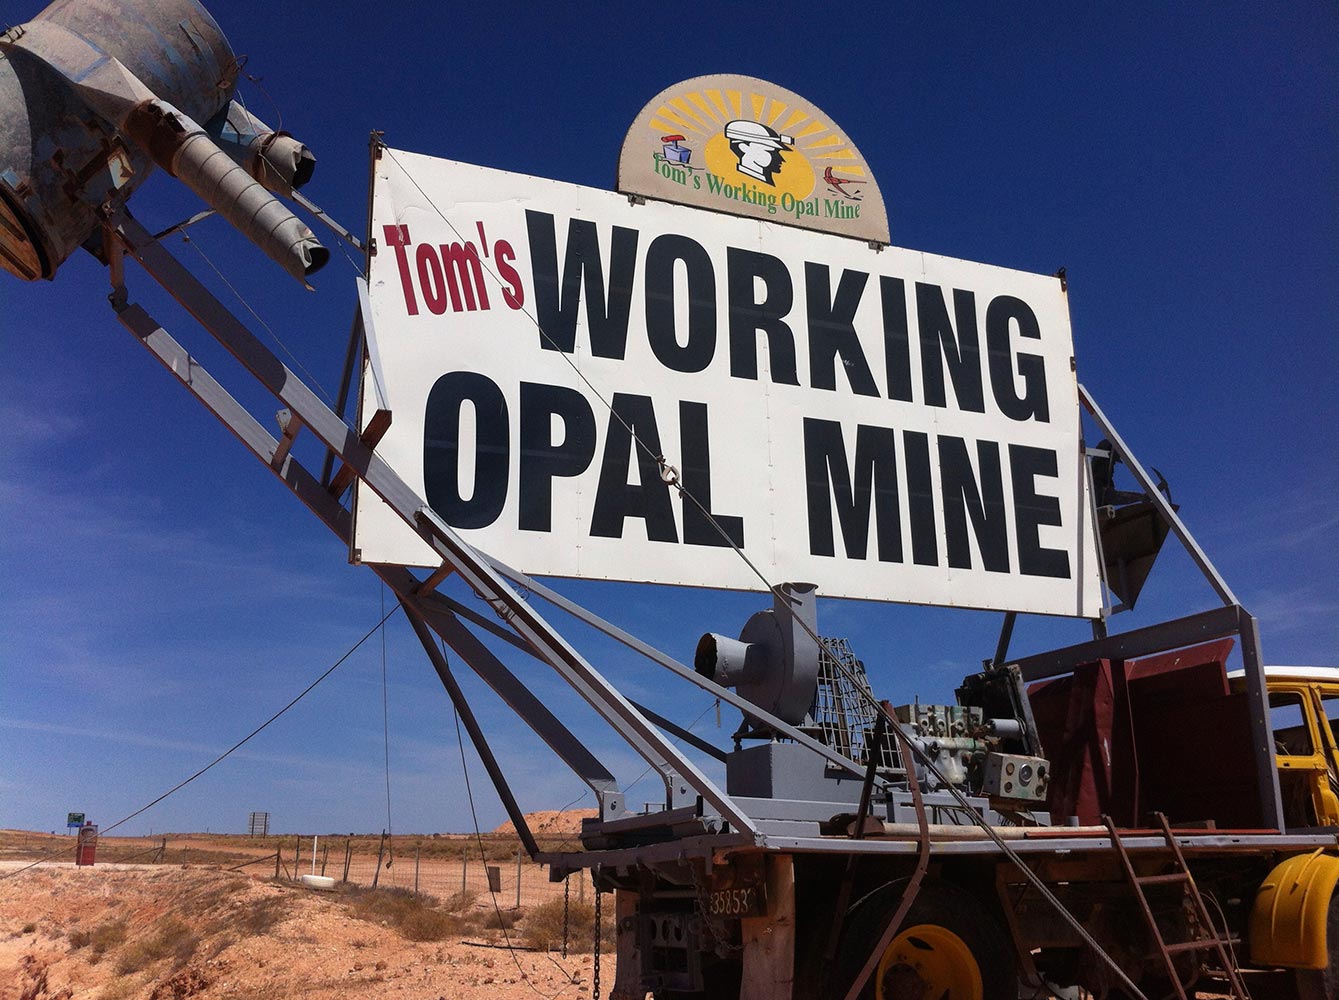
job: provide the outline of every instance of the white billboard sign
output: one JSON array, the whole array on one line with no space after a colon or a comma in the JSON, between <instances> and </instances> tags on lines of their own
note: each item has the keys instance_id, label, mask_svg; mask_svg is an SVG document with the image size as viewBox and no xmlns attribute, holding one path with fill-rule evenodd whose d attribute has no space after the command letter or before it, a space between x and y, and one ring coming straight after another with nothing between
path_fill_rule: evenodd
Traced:
<instances>
[{"instance_id":1,"label":"white billboard sign","mask_svg":"<svg viewBox=\"0 0 1339 1000\"><path fill-rule=\"evenodd\" d=\"M391 426L377 451L464 539L514 567L536 574L755 590L766 588L735 546L772 582L803 579L830 596L1089 617L1100 611L1100 581L1086 494L1067 302L1058 279L747 220L388 149L377 163L373 207L372 316ZM436 566L431 550L366 489L357 502L355 544L363 561Z\"/></svg>"}]
</instances>

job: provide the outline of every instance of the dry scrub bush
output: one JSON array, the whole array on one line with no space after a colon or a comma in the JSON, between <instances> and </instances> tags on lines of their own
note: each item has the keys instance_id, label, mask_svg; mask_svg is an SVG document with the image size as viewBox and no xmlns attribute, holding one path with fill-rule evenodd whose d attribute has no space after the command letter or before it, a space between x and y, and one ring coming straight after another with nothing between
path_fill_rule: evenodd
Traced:
<instances>
[{"instance_id":1,"label":"dry scrub bush","mask_svg":"<svg viewBox=\"0 0 1339 1000\"><path fill-rule=\"evenodd\" d=\"M556 950L562 947L564 900L554 899L526 910L520 929L525 943L530 947L540 950ZM574 899L568 905L568 952L585 953L593 952L594 910L593 903ZM602 924L602 949L608 951L615 947L615 927L606 910Z\"/></svg>"},{"instance_id":2,"label":"dry scrub bush","mask_svg":"<svg viewBox=\"0 0 1339 1000\"><path fill-rule=\"evenodd\" d=\"M106 952L122 944L126 938L126 925L123 920L115 919L103 922L90 930L77 930L70 932L68 938L71 950L77 950L87 946L90 950L89 964L96 964Z\"/></svg>"},{"instance_id":3,"label":"dry scrub bush","mask_svg":"<svg viewBox=\"0 0 1339 1000\"><path fill-rule=\"evenodd\" d=\"M463 921L456 915L446 913L426 907L404 913L397 927L400 934L409 941L440 941L459 934Z\"/></svg>"},{"instance_id":4,"label":"dry scrub bush","mask_svg":"<svg viewBox=\"0 0 1339 1000\"><path fill-rule=\"evenodd\" d=\"M121 976L104 985L97 995L97 1000L126 1000L134 994L140 985L136 979L128 976Z\"/></svg>"},{"instance_id":5,"label":"dry scrub bush","mask_svg":"<svg viewBox=\"0 0 1339 1000\"><path fill-rule=\"evenodd\" d=\"M491 930L510 930L522 919L523 911L503 909L496 907L483 915L482 926Z\"/></svg>"},{"instance_id":6,"label":"dry scrub bush","mask_svg":"<svg viewBox=\"0 0 1339 1000\"><path fill-rule=\"evenodd\" d=\"M437 941L460 935L476 925L472 916L462 912L472 905L474 896L470 893L457 893L445 901L440 901L430 896L417 896L405 889L391 888L349 893L346 898L354 917L394 929L409 941Z\"/></svg>"},{"instance_id":7,"label":"dry scrub bush","mask_svg":"<svg viewBox=\"0 0 1339 1000\"><path fill-rule=\"evenodd\" d=\"M244 902L222 921L223 926L232 931L242 938L262 935L268 932L286 917L284 899L272 896L252 902Z\"/></svg>"},{"instance_id":8,"label":"dry scrub bush","mask_svg":"<svg viewBox=\"0 0 1339 1000\"><path fill-rule=\"evenodd\" d=\"M201 941L187 923L175 916L166 916L156 923L150 936L130 943L123 948L116 965L117 972L123 975L139 971L149 965L167 958L173 958L175 967L184 965L194 954Z\"/></svg>"},{"instance_id":9,"label":"dry scrub bush","mask_svg":"<svg viewBox=\"0 0 1339 1000\"><path fill-rule=\"evenodd\" d=\"M449 912L466 912L473 908L477 898L477 892L462 890L451 895L441 902L441 907Z\"/></svg>"}]
</instances>

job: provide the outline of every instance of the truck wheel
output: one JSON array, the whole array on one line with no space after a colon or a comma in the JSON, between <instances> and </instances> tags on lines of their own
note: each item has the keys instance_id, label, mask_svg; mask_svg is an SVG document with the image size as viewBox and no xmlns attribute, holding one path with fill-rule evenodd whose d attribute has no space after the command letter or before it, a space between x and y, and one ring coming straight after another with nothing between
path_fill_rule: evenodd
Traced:
<instances>
[{"instance_id":1,"label":"truck wheel","mask_svg":"<svg viewBox=\"0 0 1339 1000\"><path fill-rule=\"evenodd\" d=\"M859 998L866 1000L1016 1000L1019 990L1014 956L1005 932L981 903L965 891L943 883L923 885L899 931L880 958L877 967ZM896 909L906 882L885 884L856 903L849 915L839 957L838 970L841 983L851 983L879 941L886 923Z\"/></svg>"},{"instance_id":2,"label":"truck wheel","mask_svg":"<svg viewBox=\"0 0 1339 1000\"><path fill-rule=\"evenodd\" d=\"M1339 958L1339 894L1331 898L1327 919L1327 941L1328 963L1326 969L1314 970L1295 970L1294 975L1298 1000L1336 1000L1339 996L1339 968L1336 963Z\"/></svg>"}]
</instances>

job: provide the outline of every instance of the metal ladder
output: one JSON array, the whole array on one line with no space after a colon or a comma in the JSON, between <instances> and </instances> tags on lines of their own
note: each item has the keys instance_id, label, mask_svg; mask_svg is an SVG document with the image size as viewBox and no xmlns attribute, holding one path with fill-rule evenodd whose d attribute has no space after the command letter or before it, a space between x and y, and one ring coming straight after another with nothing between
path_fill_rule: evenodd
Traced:
<instances>
[{"instance_id":1,"label":"metal ladder","mask_svg":"<svg viewBox=\"0 0 1339 1000\"><path fill-rule=\"evenodd\" d=\"M1175 967L1174 955L1187 952L1214 951L1227 977L1231 996L1238 1000L1250 1000L1230 951L1231 939L1221 936L1207 910L1203 899L1164 814L1156 811L1153 815L1159 823L1173 863L1174 871L1164 874L1141 876L1137 874L1128 851L1111 817L1103 816L1113 847L1120 859L1128 881L1134 890L1153 940L1164 961L1169 978L1180 1000L1189 1000ZM1169 944L1164 940L1145 893L1144 886L1183 883L1198 919L1200 936Z\"/></svg>"}]
</instances>

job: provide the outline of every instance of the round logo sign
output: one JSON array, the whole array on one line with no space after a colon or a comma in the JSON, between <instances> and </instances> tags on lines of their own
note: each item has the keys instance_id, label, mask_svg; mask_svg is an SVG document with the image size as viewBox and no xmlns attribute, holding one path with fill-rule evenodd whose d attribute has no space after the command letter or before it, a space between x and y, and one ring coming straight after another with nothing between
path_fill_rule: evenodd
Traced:
<instances>
[{"instance_id":1,"label":"round logo sign","mask_svg":"<svg viewBox=\"0 0 1339 1000\"><path fill-rule=\"evenodd\" d=\"M789 91L753 77L718 75L692 79L668 88L646 105L625 137L619 165L618 191L884 243L889 241L886 211L876 182L855 146L820 109Z\"/></svg>"}]
</instances>

